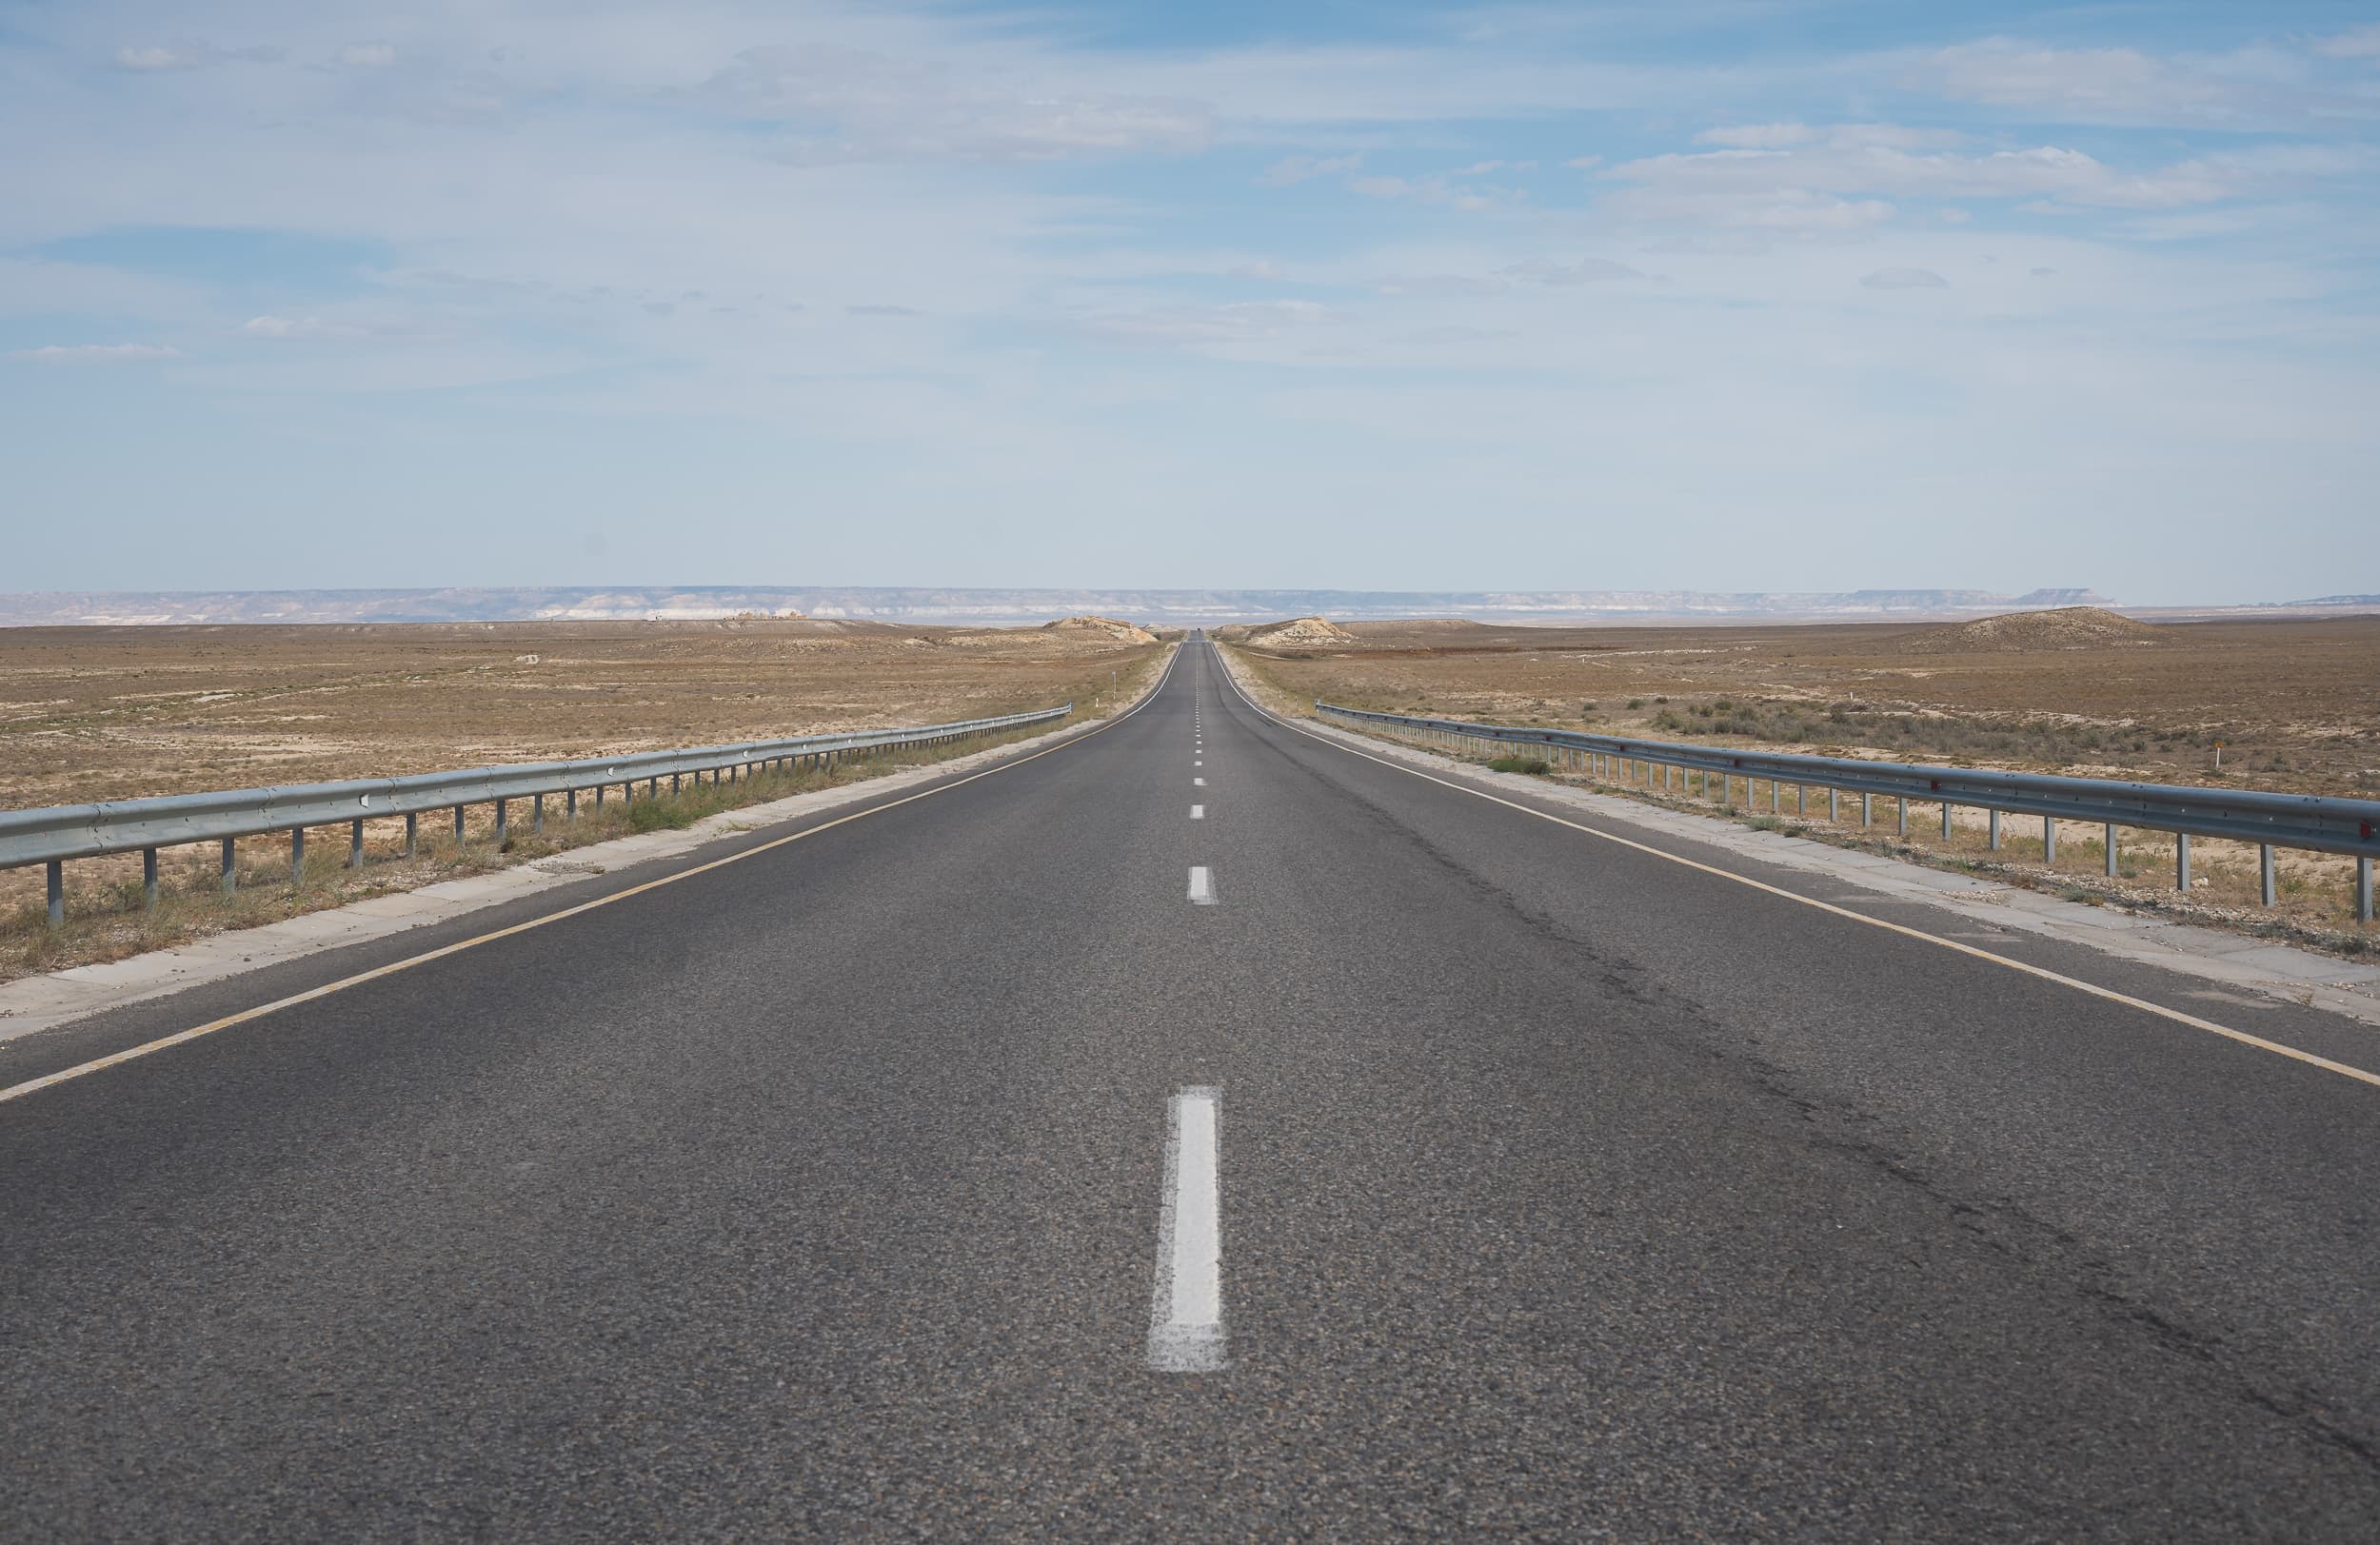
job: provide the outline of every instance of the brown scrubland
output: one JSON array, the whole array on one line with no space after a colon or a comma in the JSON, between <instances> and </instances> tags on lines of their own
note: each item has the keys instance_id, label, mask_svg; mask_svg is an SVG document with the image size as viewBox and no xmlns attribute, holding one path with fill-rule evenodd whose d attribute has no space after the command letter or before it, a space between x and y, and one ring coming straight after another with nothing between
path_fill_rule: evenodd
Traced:
<instances>
[{"instance_id":1,"label":"brown scrubland","mask_svg":"<svg viewBox=\"0 0 2380 1545\"><path fill-rule=\"evenodd\" d=\"M1825 754L2380 799L2380 617L2151 624L2090 607L1954 624L1643 627L1497 626L1455 620L1343 624L1330 630L1219 628L1282 706L1307 711L1316 698L1362 708ZM2187 902L2171 893L2172 839L2128 832L2119 845L2127 878L2103 885L2097 828L2067 824L2054 872L2040 864L2039 822L2009 819L2001 850L1987 849L1983 812L1963 812L1948 844L1915 829L1908 840L1795 819L1814 835L2002 871L2090 898L2201 913L2211 921L2292 931L2313 942L2354 948L2370 936L2349 915L2348 860L2284 852L2281 907L2257 907L2254 848L2202 840L2193 844L2194 888ZM1764 791L1744 820L1768 815Z\"/></svg>"},{"instance_id":2,"label":"brown scrubland","mask_svg":"<svg viewBox=\"0 0 2380 1545\"><path fill-rule=\"evenodd\" d=\"M1077 618L1041 627L989 629L748 617L712 622L0 628L0 809L76 803L216 789L388 775L985 717L1075 702L1082 717L1106 711L1146 681L1165 647L1145 630L1106 618ZM0 977L117 956L218 927L242 925L537 856L631 828L617 802L565 832L555 822L498 852L480 810L460 848L441 833L411 862L395 857L398 828L371 829L371 864L342 871L346 841L321 842L304 887L289 885L286 837L242 842L243 893L229 908L212 899L213 856L184 848L165 854L169 904L155 918L139 911L136 857L68 864L71 921L61 937L44 928L39 869L0 871ZM687 798L678 814L693 814L823 782L811 776ZM881 770L858 764L832 781Z\"/></svg>"}]
</instances>

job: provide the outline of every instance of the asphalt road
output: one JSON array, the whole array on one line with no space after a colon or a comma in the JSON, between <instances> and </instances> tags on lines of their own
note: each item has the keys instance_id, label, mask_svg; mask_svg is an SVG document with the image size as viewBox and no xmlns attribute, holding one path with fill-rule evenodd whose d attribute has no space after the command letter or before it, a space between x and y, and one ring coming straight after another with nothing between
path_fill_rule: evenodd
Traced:
<instances>
[{"instance_id":1,"label":"asphalt road","mask_svg":"<svg viewBox=\"0 0 2380 1545\"><path fill-rule=\"evenodd\" d=\"M1197 644L1140 713L1048 754L779 847L739 838L746 858L0 1104L0 1535L10 1539L1260 1538L2368 1539L2380 1535L2380 1088L1530 817L1261 719ZM1 1086L488 929L484 918L247 977L0 1047ZM2370 1067L2357 1033L2312 1012L2211 1004L2154 971L2013 938L1993 950ZM1914 927L1972 940L1977 925L1660 839L1655 845ZM1212 1269L1214 1366L1166 1365L1167 1293ZM1217 1255L1198 1253L1197 1128L1169 1154L1181 1091L1210 1091ZM625 884L610 877L500 917L519 921Z\"/></svg>"}]
</instances>

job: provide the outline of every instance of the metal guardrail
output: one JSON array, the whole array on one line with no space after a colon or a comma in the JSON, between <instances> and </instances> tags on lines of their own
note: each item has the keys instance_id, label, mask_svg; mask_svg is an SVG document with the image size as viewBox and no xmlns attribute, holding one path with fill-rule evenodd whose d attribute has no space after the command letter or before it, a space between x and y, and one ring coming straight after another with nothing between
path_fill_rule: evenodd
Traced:
<instances>
[{"instance_id":1,"label":"metal guardrail","mask_svg":"<svg viewBox=\"0 0 2380 1545\"><path fill-rule=\"evenodd\" d=\"M1798 808L1812 786L1828 790L1832 817L1840 791L1861 795L1861 824L1869 824L1873 797L1895 798L1900 830L1907 832L1909 803L1939 803L1945 837L1956 807L1990 811L1990 845L2001 847L2003 812L2042 816L2045 858L2054 861L2058 821L2087 822L2106 827L2106 874L2117 874L2118 827L2166 831L2177 835L2176 884L2190 889L2192 836L2231 839L2259 844L2264 905L2275 903L2274 848L2283 847L2350 855L2356 859L2355 913L2360 921L2373 919L2371 860L2380 854L2380 802L1904 763L1637 740L1562 730L1485 724L1349 708L1316 701L1317 714L1348 722L1398 729L1437 743L1530 746L1552 751L1598 778L1649 785L1658 768L1663 789L1673 789L1676 773L1700 774L1706 794L1714 775L1720 779L1720 802L1731 799L1733 779L1744 778L1748 802L1755 781L1769 783L1772 811L1780 808L1782 788L1795 787Z\"/></svg>"},{"instance_id":2,"label":"metal guardrail","mask_svg":"<svg viewBox=\"0 0 2380 1545\"><path fill-rule=\"evenodd\" d=\"M574 761L511 764L392 778L234 790L0 812L0 869L47 863L50 921L63 922L63 862L133 851L143 852L146 896L152 905L158 897L158 848L219 840L224 889L233 887L236 839L287 831L291 834L292 879L302 879L306 828L345 823L350 827L349 863L362 864L365 822L403 817L408 856L414 851L420 814L451 808L459 842L467 805L493 804L498 841L506 835L508 802L525 798L532 802L532 822L542 826L545 796L562 795L572 817L581 794L592 792L600 808L605 789L617 784L631 802L638 782L658 798L664 778L675 793L685 777L733 781L740 773L777 764L830 766L854 755L952 742L1063 719L1073 712L1072 702L1055 708L942 724L832 734Z\"/></svg>"}]
</instances>

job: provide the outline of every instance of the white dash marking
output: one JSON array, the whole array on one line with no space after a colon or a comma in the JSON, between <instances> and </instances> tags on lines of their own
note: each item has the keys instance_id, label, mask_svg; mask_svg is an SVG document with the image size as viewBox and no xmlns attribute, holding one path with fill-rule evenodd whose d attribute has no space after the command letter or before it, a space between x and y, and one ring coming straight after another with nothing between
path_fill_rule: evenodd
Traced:
<instances>
[{"instance_id":1,"label":"white dash marking","mask_svg":"<svg viewBox=\"0 0 2380 1545\"><path fill-rule=\"evenodd\" d=\"M1204 820L1204 810L1202 804L1195 803L1190 808L1190 820Z\"/></svg>"},{"instance_id":2,"label":"white dash marking","mask_svg":"<svg viewBox=\"0 0 2380 1545\"><path fill-rule=\"evenodd\" d=\"M1154 1369L1170 1372L1207 1372L1224 1368L1226 1345L1220 1274L1219 1090L1188 1086L1171 1100L1164 1186L1147 1358Z\"/></svg>"},{"instance_id":3,"label":"white dash marking","mask_svg":"<svg viewBox=\"0 0 2380 1545\"><path fill-rule=\"evenodd\" d=\"M1205 780L1201 777L1194 777L1193 782L1195 786L1202 787L1205 786Z\"/></svg>"},{"instance_id":4,"label":"white dash marking","mask_svg":"<svg viewBox=\"0 0 2380 1545\"><path fill-rule=\"evenodd\" d=\"M1191 866L1188 873L1188 901L1194 904L1208 905L1215 904L1217 899L1214 892L1209 870L1206 866Z\"/></svg>"}]
</instances>

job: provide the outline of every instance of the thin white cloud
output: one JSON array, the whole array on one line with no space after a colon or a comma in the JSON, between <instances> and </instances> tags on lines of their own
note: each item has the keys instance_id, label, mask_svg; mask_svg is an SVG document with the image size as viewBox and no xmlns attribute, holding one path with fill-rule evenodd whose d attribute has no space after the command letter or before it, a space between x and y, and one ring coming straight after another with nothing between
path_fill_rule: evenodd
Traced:
<instances>
[{"instance_id":1,"label":"thin white cloud","mask_svg":"<svg viewBox=\"0 0 2380 1545\"><path fill-rule=\"evenodd\" d=\"M925 314L921 310L903 306L884 304L860 304L844 306L845 314L854 317L881 317L901 318L917 317Z\"/></svg>"},{"instance_id":2,"label":"thin white cloud","mask_svg":"<svg viewBox=\"0 0 2380 1545\"><path fill-rule=\"evenodd\" d=\"M1500 277L1454 274L1436 274L1418 276L1401 276L1378 281L1375 287L1378 293L1387 296L1488 298L1507 293L1511 287L1508 281Z\"/></svg>"},{"instance_id":3,"label":"thin white cloud","mask_svg":"<svg viewBox=\"0 0 2380 1545\"><path fill-rule=\"evenodd\" d=\"M2366 39L2350 32L2305 51L2259 46L2218 56L2160 56L2133 47L2056 48L1999 37L1940 50L1906 71L1902 84L1951 97L2068 123L2213 128L2269 131L2326 121L2380 119L2380 98L2326 81L2311 67L2319 56L2354 57Z\"/></svg>"},{"instance_id":4,"label":"thin white cloud","mask_svg":"<svg viewBox=\"0 0 2380 1545\"><path fill-rule=\"evenodd\" d=\"M2380 58L2380 23L2323 39L2316 46L2316 51L2328 57L2350 59Z\"/></svg>"},{"instance_id":5,"label":"thin white cloud","mask_svg":"<svg viewBox=\"0 0 2380 1545\"><path fill-rule=\"evenodd\" d=\"M1290 186L1318 178L1351 173L1360 168L1362 158L1359 153L1339 156L1319 158L1307 155L1293 155L1277 162L1257 179L1259 185L1277 187Z\"/></svg>"},{"instance_id":6,"label":"thin white cloud","mask_svg":"<svg viewBox=\"0 0 2380 1545\"><path fill-rule=\"evenodd\" d=\"M116 48L111 58L115 69L135 72L163 72L198 69L231 62L268 63L284 58L284 51L276 47L257 46L227 50L202 39L179 39L168 44L130 44Z\"/></svg>"},{"instance_id":7,"label":"thin white cloud","mask_svg":"<svg viewBox=\"0 0 2380 1545\"><path fill-rule=\"evenodd\" d=\"M129 343L109 345L48 346L11 352L10 358L39 364L109 364L164 360L181 357L179 350L170 347Z\"/></svg>"},{"instance_id":8,"label":"thin white cloud","mask_svg":"<svg viewBox=\"0 0 2380 1545\"><path fill-rule=\"evenodd\" d=\"M1470 212L1483 211L1521 202L1527 196L1522 190L1495 185L1457 183L1454 178L1463 173L1410 177L1382 175L1353 178L1346 184L1350 190L1367 198L1410 201Z\"/></svg>"},{"instance_id":9,"label":"thin white cloud","mask_svg":"<svg viewBox=\"0 0 2380 1545\"><path fill-rule=\"evenodd\" d=\"M1213 132L1212 113L1195 101L1079 89L1064 82L1043 83L822 44L751 49L678 99L739 120L778 126L778 158L798 165L944 158L992 162L1052 160L1075 155L1192 151L1203 148Z\"/></svg>"},{"instance_id":10,"label":"thin white cloud","mask_svg":"<svg viewBox=\"0 0 2380 1545\"><path fill-rule=\"evenodd\" d=\"M1774 123L1770 124L1720 127L1708 129L1694 136L1696 143L1740 149L1766 149L1788 148L1809 143L1818 137L1818 131L1801 123Z\"/></svg>"},{"instance_id":11,"label":"thin white cloud","mask_svg":"<svg viewBox=\"0 0 2380 1545\"><path fill-rule=\"evenodd\" d=\"M1124 342L1183 346L1241 344L1274 339L1291 330L1331 321L1334 313L1319 303L1301 300L1278 300L1205 306L1181 306L1099 316L1086 323L1087 329L1100 336Z\"/></svg>"},{"instance_id":12,"label":"thin white cloud","mask_svg":"<svg viewBox=\"0 0 2380 1545\"><path fill-rule=\"evenodd\" d=\"M344 44L333 54L334 62L346 67L367 69L382 69L393 66L397 61L398 54L394 45L386 41L360 41Z\"/></svg>"},{"instance_id":13,"label":"thin white cloud","mask_svg":"<svg viewBox=\"0 0 2380 1545\"><path fill-rule=\"evenodd\" d=\"M1938 273L1922 267L1896 267L1879 269L1866 275L1860 282L1865 288L1883 290L1916 289L1937 289L1949 287L1949 281Z\"/></svg>"},{"instance_id":14,"label":"thin white cloud","mask_svg":"<svg viewBox=\"0 0 2380 1545\"><path fill-rule=\"evenodd\" d=\"M1589 257L1568 265L1547 258L1531 259L1506 267L1503 273L1544 285L1563 287L1645 279L1647 275L1632 267L1605 259Z\"/></svg>"},{"instance_id":15,"label":"thin white cloud","mask_svg":"<svg viewBox=\"0 0 2380 1545\"><path fill-rule=\"evenodd\" d=\"M272 341L360 337L361 329L327 323L319 317L290 318L268 314L252 317L237 329L243 337Z\"/></svg>"},{"instance_id":16,"label":"thin white cloud","mask_svg":"<svg viewBox=\"0 0 2380 1545\"><path fill-rule=\"evenodd\" d=\"M1634 185L1616 210L1633 218L1671 218L1723 225L1773 225L1784 228L1846 228L1890 216L1882 198L2033 200L2044 207L2155 210L2202 206L2267 190L2282 180L2304 181L2350 173L2368 165L2364 151L2330 146L2273 146L2201 156L2142 172L2114 168L2081 150L2048 145L1981 153L1906 149L1913 135L1890 125L1856 125L1827 130L1789 149L1727 149L1659 155L1620 165L1603 174L1605 180Z\"/></svg>"}]
</instances>

